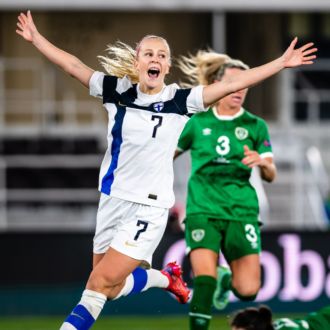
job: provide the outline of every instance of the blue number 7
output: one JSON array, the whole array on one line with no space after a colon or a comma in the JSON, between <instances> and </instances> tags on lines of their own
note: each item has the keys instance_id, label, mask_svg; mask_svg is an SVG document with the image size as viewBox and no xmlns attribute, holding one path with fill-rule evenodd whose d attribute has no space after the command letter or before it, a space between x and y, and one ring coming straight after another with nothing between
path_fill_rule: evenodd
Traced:
<instances>
[{"instance_id":1,"label":"blue number 7","mask_svg":"<svg viewBox=\"0 0 330 330\"><path fill-rule=\"evenodd\" d=\"M138 240L139 237L141 233L146 231L147 230L148 222L142 220L138 220L137 222L137 226L141 226L142 224L143 228L139 229L136 234L134 238L134 240Z\"/></svg>"}]
</instances>

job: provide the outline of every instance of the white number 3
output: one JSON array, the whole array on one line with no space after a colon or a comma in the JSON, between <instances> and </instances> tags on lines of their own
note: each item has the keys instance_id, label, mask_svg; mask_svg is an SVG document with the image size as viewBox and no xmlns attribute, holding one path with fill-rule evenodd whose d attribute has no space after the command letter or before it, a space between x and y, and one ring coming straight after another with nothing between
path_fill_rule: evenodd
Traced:
<instances>
[{"instance_id":1,"label":"white number 3","mask_svg":"<svg viewBox=\"0 0 330 330\"><path fill-rule=\"evenodd\" d=\"M228 137L226 136L220 136L217 141L218 143L218 145L216 147L216 151L219 155L223 156L229 153L230 149L230 141Z\"/></svg>"},{"instance_id":2,"label":"white number 3","mask_svg":"<svg viewBox=\"0 0 330 330\"><path fill-rule=\"evenodd\" d=\"M257 242L258 239L257 234L255 228L252 224L246 224L245 227L246 237L248 241L253 243Z\"/></svg>"}]
</instances>

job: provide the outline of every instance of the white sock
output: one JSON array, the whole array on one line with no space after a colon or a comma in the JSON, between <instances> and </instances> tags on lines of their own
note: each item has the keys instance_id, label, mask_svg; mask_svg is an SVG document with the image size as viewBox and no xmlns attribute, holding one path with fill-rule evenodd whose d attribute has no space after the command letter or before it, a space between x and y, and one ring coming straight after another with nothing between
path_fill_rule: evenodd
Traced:
<instances>
[{"instance_id":1,"label":"white sock","mask_svg":"<svg viewBox=\"0 0 330 330\"><path fill-rule=\"evenodd\" d=\"M61 330L87 330L92 326L102 310L107 298L104 294L90 290L85 289L83 293L80 301L70 314L66 319L60 329Z\"/></svg>"},{"instance_id":2,"label":"white sock","mask_svg":"<svg viewBox=\"0 0 330 330\"><path fill-rule=\"evenodd\" d=\"M129 275L126 279L125 285L119 293L113 300L117 299L121 297L136 293L143 292L147 290L152 287L167 288L169 284L169 279L158 270L152 269L146 270L139 267L134 270L133 273Z\"/></svg>"}]
</instances>

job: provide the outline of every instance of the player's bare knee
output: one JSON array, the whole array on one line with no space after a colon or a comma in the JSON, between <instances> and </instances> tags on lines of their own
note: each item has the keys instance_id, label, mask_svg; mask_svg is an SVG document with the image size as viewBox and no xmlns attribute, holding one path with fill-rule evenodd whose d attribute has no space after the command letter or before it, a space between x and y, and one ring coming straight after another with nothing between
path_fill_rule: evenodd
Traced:
<instances>
[{"instance_id":1,"label":"player's bare knee","mask_svg":"<svg viewBox=\"0 0 330 330\"><path fill-rule=\"evenodd\" d=\"M103 293L107 295L111 294L112 289L118 285L118 283L116 283L116 279L110 274L96 272L92 272L88 280L87 284L87 288L94 291Z\"/></svg>"},{"instance_id":2,"label":"player's bare knee","mask_svg":"<svg viewBox=\"0 0 330 330\"><path fill-rule=\"evenodd\" d=\"M255 281L241 281L237 283L236 283L233 281L232 285L235 290L242 296L248 297L253 296L255 296L258 292L260 288L260 281L253 280Z\"/></svg>"}]
</instances>

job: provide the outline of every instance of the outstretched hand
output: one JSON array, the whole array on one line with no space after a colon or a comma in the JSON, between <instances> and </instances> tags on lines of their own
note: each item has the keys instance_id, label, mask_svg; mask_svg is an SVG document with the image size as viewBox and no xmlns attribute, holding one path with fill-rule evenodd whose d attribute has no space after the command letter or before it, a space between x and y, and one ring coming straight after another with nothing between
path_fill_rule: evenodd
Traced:
<instances>
[{"instance_id":1,"label":"outstretched hand","mask_svg":"<svg viewBox=\"0 0 330 330\"><path fill-rule=\"evenodd\" d=\"M30 10L26 14L22 13L18 16L18 20L17 25L18 29L16 29L16 33L20 35L26 40L30 42L32 42L35 34L38 33L37 29L33 21L32 16Z\"/></svg>"},{"instance_id":2,"label":"outstretched hand","mask_svg":"<svg viewBox=\"0 0 330 330\"><path fill-rule=\"evenodd\" d=\"M288 48L282 56L282 57L284 61L284 67L289 68L296 67L302 65L308 65L313 64L313 60L317 57L314 53L316 53L318 49L314 47L315 48L312 48L314 44L312 42L306 44L299 48L295 49L298 39L299 38L295 37Z\"/></svg>"}]
</instances>

